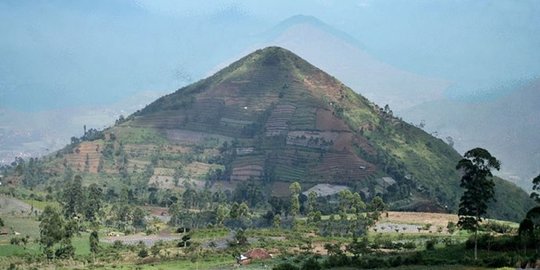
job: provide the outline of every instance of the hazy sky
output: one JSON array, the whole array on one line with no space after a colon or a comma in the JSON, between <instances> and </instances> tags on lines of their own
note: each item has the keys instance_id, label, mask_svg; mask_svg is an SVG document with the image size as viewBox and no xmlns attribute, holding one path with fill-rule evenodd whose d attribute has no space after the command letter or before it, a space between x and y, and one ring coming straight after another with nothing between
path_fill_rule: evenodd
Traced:
<instances>
[{"instance_id":1,"label":"hazy sky","mask_svg":"<svg viewBox=\"0 0 540 270\"><path fill-rule=\"evenodd\" d=\"M179 1L151 0L37 1L5 0L0 3L0 108L24 110L38 110L80 105L110 103L140 91L153 90L170 91L204 76L215 66L242 51L264 36L265 32L286 18L299 14L311 15L348 34L360 42L368 52L385 61L406 70L452 81L454 85L447 94L454 97L469 97L505 90L507 85L540 76L540 1L435 1L431 0L381 1L306 1Z\"/></svg>"}]
</instances>

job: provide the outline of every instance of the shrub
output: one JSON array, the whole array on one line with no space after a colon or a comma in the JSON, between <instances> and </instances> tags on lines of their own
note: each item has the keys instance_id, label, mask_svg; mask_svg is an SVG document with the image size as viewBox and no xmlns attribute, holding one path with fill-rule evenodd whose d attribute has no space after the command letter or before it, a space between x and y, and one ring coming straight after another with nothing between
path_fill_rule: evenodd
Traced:
<instances>
[{"instance_id":1,"label":"shrub","mask_svg":"<svg viewBox=\"0 0 540 270\"><path fill-rule=\"evenodd\" d=\"M415 242L413 241L408 241L403 243L403 248L409 250L416 249L416 247L417 247Z\"/></svg>"},{"instance_id":2,"label":"shrub","mask_svg":"<svg viewBox=\"0 0 540 270\"><path fill-rule=\"evenodd\" d=\"M430 239L425 242L425 246L426 250L433 250L435 249L435 245L437 242L437 240L435 239Z\"/></svg>"},{"instance_id":3,"label":"shrub","mask_svg":"<svg viewBox=\"0 0 540 270\"><path fill-rule=\"evenodd\" d=\"M481 249L495 251L511 251L516 250L521 248L520 241L518 237L506 235L494 237L488 234L483 234L478 239L478 248ZM468 250L474 248L474 240L472 236L466 241L465 245Z\"/></svg>"},{"instance_id":4,"label":"shrub","mask_svg":"<svg viewBox=\"0 0 540 270\"><path fill-rule=\"evenodd\" d=\"M20 241L20 239L16 237L14 237L10 239L10 244L13 245L19 245Z\"/></svg>"},{"instance_id":5,"label":"shrub","mask_svg":"<svg viewBox=\"0 0 540 270\"><path fill-rule=\"evenodd\" d=\"M148 256L148 252L146 248L142 248L138 253L138 255L140 258L144 258Z\"/></svg>"},{"instance_id":6,"label":"shrub","mask_svg":"<svg viewBox=\"0 0 540 270\"><path fill-rule=\"evenodd\" d=\"M498 256L494 256L488 257L483 259L483 262L486 266L496 268L508 266L511 266L511 262L512 260L509 256L505 255L496 255Z\"/></svg>"},{"instance_id":7,"label":"shrub","mask_svg":"<svg viewBox=\"0 0 540 270\"><path fill-rule=\"evenodd\" d=\"M273 270L299 270L299 268L291 263L286 262L284 263L279 264L274 267L273 266Z\"/></svg>"},{"instance_id":8,"label":"shrub","mask_svg":"<svg viewBox=\"0 0 540 270\"><path fill-rule=\"evenodd\" d=\"M509 225L504 223L491 221L489 221L486 223L481 225L480 229L485 231L489 231L501 234L506 234L512 232L513 230Z\"/></svg>"},{"instance_id":9,"label":"shrub","mask_svg":"<svg viewBox=\"0 0 540 270\"><path fill-rule=\"evenodd\" d=\"M456 231L457 227L456 223L455 223L451 221L449 221L447 225L447 229L450 234L452 234Z\"/></svg>"},{"instance_id":10,"label":"shrub","mask_svg":"<svg viewBox=\"0 0 540 270\"><path fill-rule=\"evenodd\" d=\"M123 242L120 240L115 240L113 243L112 247L115 249L122 249L124 246Z\"/></svg>"},{"instance_id":11,"label":"shrub","mask_svg":"<svg viewBox=\"0 0 540 270\"><path fill-rule=\"evenodd\" d=\"M312 257L310 257L303 263L300 269L303 270L318 270L322 269L321 264L318 262L316 258Z\"/></svg>"}]
</instances>

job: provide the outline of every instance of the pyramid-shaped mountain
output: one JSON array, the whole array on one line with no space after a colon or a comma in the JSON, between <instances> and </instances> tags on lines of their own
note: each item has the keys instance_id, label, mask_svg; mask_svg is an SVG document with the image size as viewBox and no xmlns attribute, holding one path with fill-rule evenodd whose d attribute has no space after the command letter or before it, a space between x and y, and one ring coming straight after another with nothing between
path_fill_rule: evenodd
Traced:
<instances>
[{"instance_id":1,"label":"pyramid-shaped mountain","mask_svg":"<svg viewBox=\"0 0 540 270\"><path fill-rule=\"evenodd\" d=\"M334 78L287 50L277 47L269 47L250 54L212 76L160 98L143 109L124 119L117 121L116 125L103 131L104 136L83 140L64 149L56 167L68 166L88 175L105 174L114 179L127 179L139 187L151 186L161 189L184 189L187 185L202 188L233 190L238 184L254 181L266 190L267 196L285 196L290 182L299 181L304 190L323 182L331 187L346 186L359 192L367 199L379 193L394 209L440 211L455 211L460 197L459 176L454 168L461 155L442 141L394 116L390 108L382 108L357 94ZM526 193L506 181L497 179L497 201L491 208L492 216L508 219L520 219L530 205ZM512 204L504 199L512 197Z\"/></svg>"}]
</instances>

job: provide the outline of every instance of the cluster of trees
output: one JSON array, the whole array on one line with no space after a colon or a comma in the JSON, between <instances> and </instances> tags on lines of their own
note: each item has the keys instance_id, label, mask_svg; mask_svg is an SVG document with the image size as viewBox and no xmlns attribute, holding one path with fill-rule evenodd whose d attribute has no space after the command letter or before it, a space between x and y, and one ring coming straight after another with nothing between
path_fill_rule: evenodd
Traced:
<instances>
[{"instance_id":1,"label":"cluster of trees","mask_svg":"<svg viewBox=\"0 0 540 270\"><path fill-rule=\"evenodd\" d=\"M43 160L38 158L30 158L26 161L20 157L16 157L14 161L8 166L3 166L4 175L8 175L8 172L12 171L14 176L21 178L22 184L26 187L32 188L38 185L46 182L49 178L49 174L45 172L43 162Z\"/></svg>"}]
</instances>

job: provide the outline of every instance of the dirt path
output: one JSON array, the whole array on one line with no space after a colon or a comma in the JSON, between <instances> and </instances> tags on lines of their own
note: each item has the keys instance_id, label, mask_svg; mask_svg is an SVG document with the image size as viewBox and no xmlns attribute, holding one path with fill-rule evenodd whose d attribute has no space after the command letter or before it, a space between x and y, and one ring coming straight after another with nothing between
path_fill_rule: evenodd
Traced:
<instances>
[{"instance_id":1,"label":"dirt path","mask_svg":"<svg viewBox=\"0 0 540 270\"><path fill-rule=\"evenodd\" d=\"M113 243L118 240L127 245L133 245L137 244L141 241L147 246L151 246L159 241L170 241L179 240L183 237L180 235L143 235L138 234L134 235L120 236L116 236L106 237L100 241L108 243Z\"/></svg>"}]
</instances>

